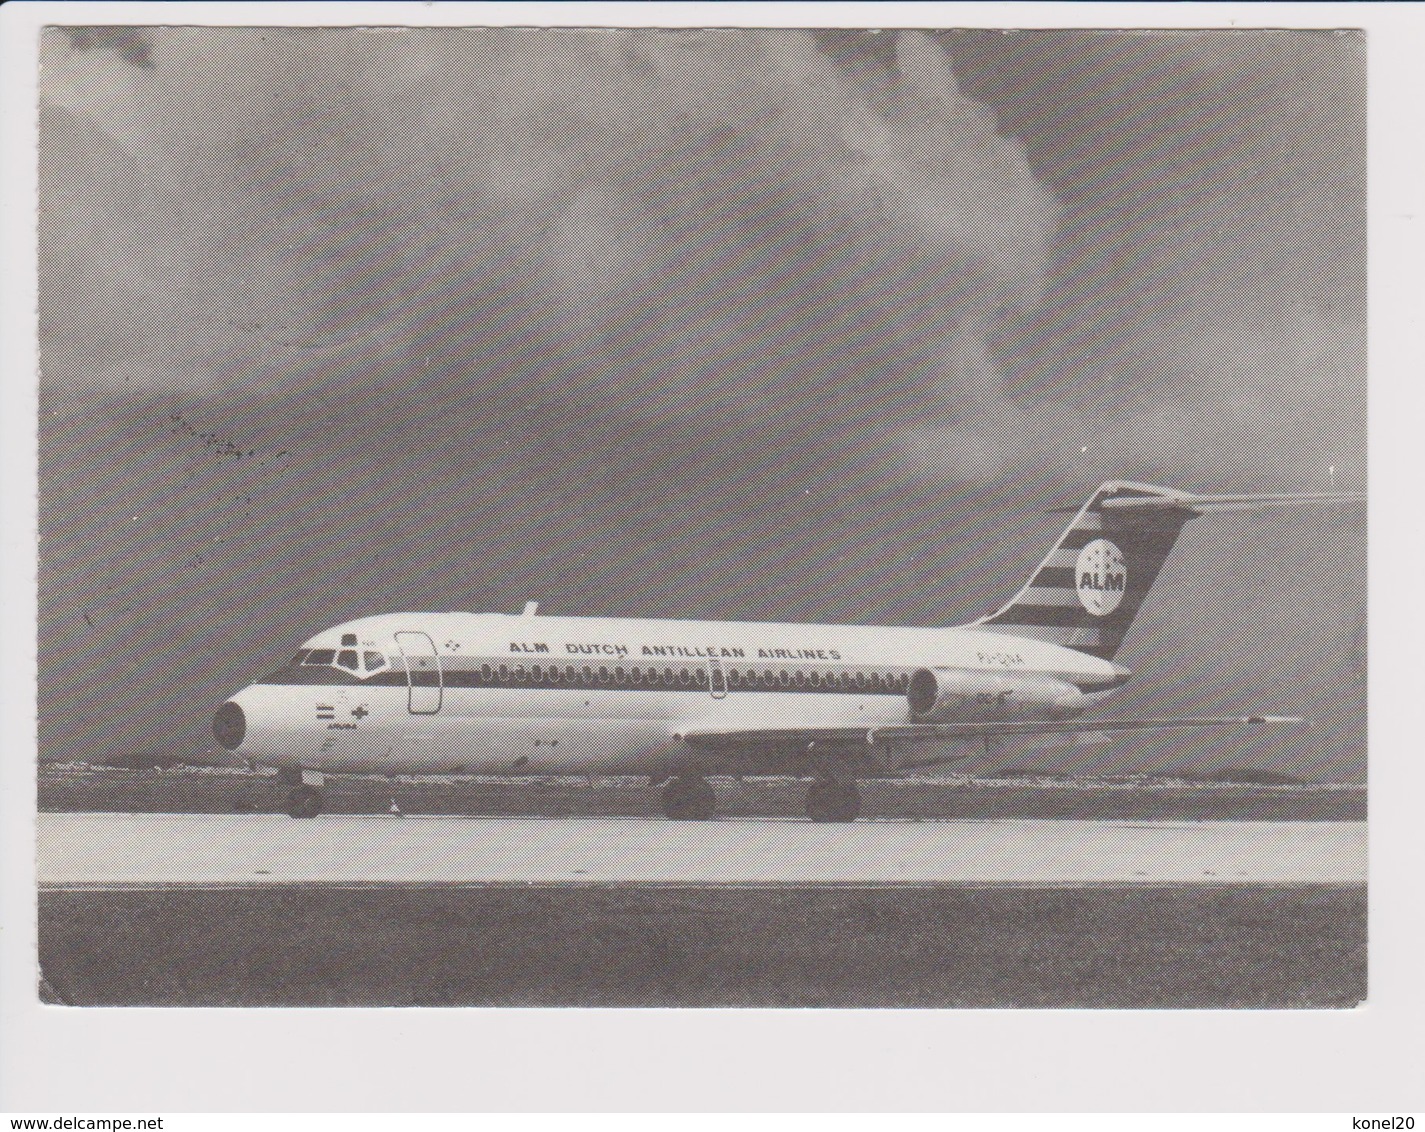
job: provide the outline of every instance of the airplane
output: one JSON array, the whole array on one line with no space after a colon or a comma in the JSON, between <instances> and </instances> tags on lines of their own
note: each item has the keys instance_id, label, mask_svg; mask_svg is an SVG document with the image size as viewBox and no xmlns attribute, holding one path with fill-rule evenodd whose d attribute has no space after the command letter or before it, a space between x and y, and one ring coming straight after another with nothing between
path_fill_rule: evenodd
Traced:
<instances>
[{"instance_id":1,"label":"airplane","mask_svg":"<svg viewBox=\"0 0 1425 1132\"><path fill-rule=\"evenodd\" d=\"M396 613L364 617L335 626L306 641L288 665L244 688L217 709L211 728L218 745L252 765L274 767L290 787L285 811L296 819L320 814L326 773L641 776L662 784L663 811L674 820L709 820L716 814L710 775L792 775L811 779L804 808L814 823L852 822L862 813L857 779L887 777L972 759L995 741L1011 737L1281 725L1302 721L1270 715L1192 718L1097 718L1084 714L1130 680L1132 672L1112 660L1185 524L1199 514L1364 498L1355 492L1296 495L1200 495L1128 481L1109 481L1092 493L1023 587L997 611L961 627L925 628L545 616L532 601L522 613Z\"/></svg>"}]
</instances>

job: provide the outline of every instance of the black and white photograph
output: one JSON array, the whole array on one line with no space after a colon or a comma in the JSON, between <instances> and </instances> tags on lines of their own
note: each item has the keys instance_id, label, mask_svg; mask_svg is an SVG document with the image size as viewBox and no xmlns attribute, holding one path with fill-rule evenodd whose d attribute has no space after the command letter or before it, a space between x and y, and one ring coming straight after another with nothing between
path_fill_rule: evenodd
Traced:
<instances>
[{"instance_id":1,"label":"black and white photograph","mask_svg":"<svg viewBox=\"0 0 1425 1132\"><path fill-rule=\"evenodd\" d=\"M40 41L39 254L38 997L60 1007L483 1007L1354 1008L1366 1000L1366 36L1354 30L55 26Z\"/></svg>"}]
</instances>

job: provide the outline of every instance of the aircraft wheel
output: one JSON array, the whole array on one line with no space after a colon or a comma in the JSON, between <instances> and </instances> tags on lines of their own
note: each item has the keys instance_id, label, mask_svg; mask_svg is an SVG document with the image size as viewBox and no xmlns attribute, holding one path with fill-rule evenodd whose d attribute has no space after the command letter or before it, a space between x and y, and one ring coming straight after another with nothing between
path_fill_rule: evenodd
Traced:
<instances>
[{"instance_id":1,"label":"aircraft wheel","mask_svg":"<svg viewBox=\"0 0 1425 1132\"><path fill-rule=\"evenodd\" d=\"M299 785L289 792L286 802L286 810L291 818L308 819L316 817L321 811L323 806L323 796L318 788L308 785Z\"/></svg>"},{"instance_id":2,"label":"aircraft wheel","mask_svg":"<svg viewBox=\"0 0 1425 1132\"><path fill-rule=\"evenodd\" d=\"M715 797L712 787L705 779L698 777L681 777L675 779L664 788L662 798L665 814L671 820L707 821L715 815Z\"/></svg>"},{"instance_id":3,"label":"aircraft wheel","mask_svg":"<svg viewBox=\"0 0 1425 1132\"><path fill-rule=\"evenodd\" d=\"M859 817L861 810L861 797L854 782L842 782L828 781L813 783L809 788L806 801L806 811L809 818L815 823L852 823Z\"/></svg>"}]
</instances>

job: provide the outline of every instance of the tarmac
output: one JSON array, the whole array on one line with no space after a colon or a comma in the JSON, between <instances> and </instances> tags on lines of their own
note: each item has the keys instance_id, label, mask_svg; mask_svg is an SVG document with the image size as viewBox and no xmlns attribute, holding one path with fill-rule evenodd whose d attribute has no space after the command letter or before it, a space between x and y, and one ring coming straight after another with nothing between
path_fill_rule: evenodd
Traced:
<instances>
[{"instance_id":1,"label":"tarmac","mask_svg":"<svg viewBox=\"0 0 1425 1132\"><path fill-rule=\"evenodd\" d=\"M1368 874L1365 822L1181 822L1034 820L865 821L847 825L819 825L797 819L674 822L661 819L425 817L325 815L309 821L268 814L43 813L38 818L38 877L41 888L128 888L314 885L604 885L1081 886L1195 884L1335 885L1364 883Z\"/></svg>"}]
</instances>

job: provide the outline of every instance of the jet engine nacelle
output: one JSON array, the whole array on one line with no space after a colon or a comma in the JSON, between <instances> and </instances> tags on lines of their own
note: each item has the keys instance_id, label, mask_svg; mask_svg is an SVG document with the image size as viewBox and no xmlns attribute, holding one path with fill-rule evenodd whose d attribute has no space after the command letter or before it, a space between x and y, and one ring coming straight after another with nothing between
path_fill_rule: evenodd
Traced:
<instances>
[{"instance_id":1,"label":"jet engine nacelle","mask_svg":"<svg viewBox=\"0 0 1425 1132\"><path fill-rule=\"evenodd\" d=\"M944 668L920 669L912 675L908 689L908 698L911 715L918 721L936 723L1047 719L1056 720L1072 718L1081 714L1089 704L1084 693L1070 683L1050 676Z\"/></svg>"}]
</instances>

